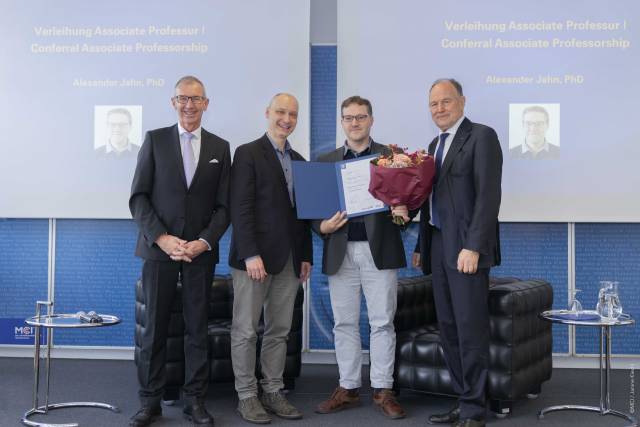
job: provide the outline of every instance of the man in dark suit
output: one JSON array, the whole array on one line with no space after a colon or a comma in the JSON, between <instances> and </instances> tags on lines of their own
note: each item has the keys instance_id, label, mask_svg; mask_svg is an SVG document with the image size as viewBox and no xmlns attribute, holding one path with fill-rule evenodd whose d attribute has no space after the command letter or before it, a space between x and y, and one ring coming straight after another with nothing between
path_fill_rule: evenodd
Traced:
<instances>
[{"instance_id":1,"label":"man in dark suit","mask_svg":"<svg viewBox=\"0 0 640 427\"><path fill-rule=\"evenodd\" d=\"M291 327L294 304L300 282L306 281L310 273L312 258L312 246L309 222L296 219L291 161L304 160L302 156L292 149L287 139L296 127L298 115L298 102L294 96L282 93L274 96L265 112L268 124L266 134L254 141L240 146L235 151L231 175L231 218L233 229L229 260L232 269L234 297L231 337L231 351L236 390L239 398L238 411L242 418L253 423L267 423L271 421L265 410L287 419L299 419L303 415L286 400L281 390L284 386L282 378L286 355L286 339ZM264 308L264 332L260 356L262 396L258 400L258 386L255 374L257 328Z\"/></svg>"},{"instance_id":2,"label":"man in dark suit","mask_svg":"<svg viewBox=\"0 0 640 427\"><path fill-rule=\"evenodd\" d=\"M334 341L340 379L339 384L329 398L318 405L315 411L322 414L333 413L359 404L362 357L359 327L361 294L365 293L370 329L370 376L374 402L387 417L394 419L405 417L405 412L398 403L392 390L395 353L395 332L393 323L397 304L397 269L406 267L406 258L399 227L392 222L392 217L388 211L347 219L345 212L337 212L332 218L313 222L313 228L323 239L323 273L328 275L329 289L334 321ZM344 145L320 157L319 161L334 162L389 152L387 147L373 141L370 136L370 130L373 124L372 106L369 100L356 96L344 100L341 106L342 126L347 138ZM393 215L402 216L409 220L406 206L397 206L393 208Z\"/></svg>"},{"instance_id":3,"label":"man in dark suit","mask_svg":"<svg viewBox=\"0 0 640 427\"><path fill-rule=\"evenodd\" d=\"M132 417L130 426L147 426L161 415L160 401L165 381L164 370L168 324L177 282L181 280L185 329L184 349L185 353L184 416L198 426L213 426L213 420L204 407L209 375L208 362L207 325L209 294L215 266L218 261L218 242L229 225L229 179L231 162L229 143L201 128L202 116L209 103L203 83L193 76L185 76L177 82L172 103L178 115L178 125L149 131L139 153L129 204L132 215L140 231L135 254L143 258L142 284L146 303L144 314L141 351L137 358L138 375L142 408Z\"/></svg>"},{"instance_id":4,"label":"man in dark suit","mask_svg":"<svg viewBox=\"0 0 640 427\"><path fill-rule=\"evenodd\" d=\"M465 100L461 85L453 79L441 79L432 84L429 96L429 106L433 120L441 132L431 143L428 150L436 158L436 180L430 197L421 208L420 234L413 260L414 266L422 265L423 274L432 274L434 296L441 339L454 390L459 396L459 405L446 414L431 415L430 423L452 423L457 427L477 427L485 425L486 402L485 389L488 373L489 351L489 325L488 302L489 268L499 263L498 216L501 198L502 150L495 131L489 127L469 121L464 115Z\"/></svg>"}]
</instances>

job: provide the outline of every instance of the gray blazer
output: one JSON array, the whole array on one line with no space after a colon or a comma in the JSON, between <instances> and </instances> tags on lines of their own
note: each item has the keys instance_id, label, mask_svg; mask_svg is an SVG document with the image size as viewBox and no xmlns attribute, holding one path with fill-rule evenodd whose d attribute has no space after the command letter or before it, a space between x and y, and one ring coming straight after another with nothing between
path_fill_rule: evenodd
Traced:
<instances>
[{"instance_id":1,"label":"gray blazer","mask_svg":"<svg viewBox=\"0 0 640 427\"><path fill-rule=\"evenodd\" d=\"M401 227L393 224L391 215L388 211L363 216L368 241L375 264L378 269L396 269L406 267L406 259L405 252L401 237ZM325 235L320 232L320 226L321 220L313 220L312 225L313 230L323 239L323 250L322 273L329 275L336 274L342 264L346 253L347 239L347 224L333 233ZM318 161L327 162L337 162L343 160L344 148L340 147L319 157ZM387 146L371 141L371 154L377 154L389 151Z\"/></svg>"}]
</instances>

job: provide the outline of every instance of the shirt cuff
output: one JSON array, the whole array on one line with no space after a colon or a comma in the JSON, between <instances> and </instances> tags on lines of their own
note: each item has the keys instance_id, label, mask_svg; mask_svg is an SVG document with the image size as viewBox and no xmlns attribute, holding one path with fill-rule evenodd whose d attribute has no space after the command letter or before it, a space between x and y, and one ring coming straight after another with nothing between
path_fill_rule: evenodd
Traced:
<instances>
[{"instance_id":1,"label":"shirt cuff","mask_svg":"<svg viewBox=\"0 0 640 427\"><path fill-rule=\"evenodd\" d=\"M199 238L198 240L203 242L207 245L208 249L206 250L211 251L212 249L212 248L210 244L204 239L203 238Z\"/></svg>"}]
</instances>

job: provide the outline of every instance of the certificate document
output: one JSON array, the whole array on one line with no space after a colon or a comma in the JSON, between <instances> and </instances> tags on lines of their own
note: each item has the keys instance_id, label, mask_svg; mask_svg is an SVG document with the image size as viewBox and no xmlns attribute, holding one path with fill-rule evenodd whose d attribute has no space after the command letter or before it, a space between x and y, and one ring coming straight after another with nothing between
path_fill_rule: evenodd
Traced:
<instances>
[{"instance_id":1,"label":"certificate document","mask_svg":"<svg viewBox=\"0 0 640 427\"><path fill-rule=\"evenodd\" d=\"M328 219L338 211L346 211L348 217L355 217L388 210L387 206L382 202L374 198L368 191L370 178L370 162L377 155L373 155L334 163L324 162L307 162L293 161L294 189L298 219Z\"/></svg>"},{"instance_id":2,"label":"certificate document","mask_svg":"<svg viewBox=\"0 0 640 427\"><path fill-rule=\"evenodd\" d=\"M371 156L366 157L340 163L340 176L342 184L341 186L344 202L344 208L348 216L355 216L362 215L378 211L385 208L385 204L374 198L368 191L370 179L370 166Z\"/></svg>"}]
</instances>

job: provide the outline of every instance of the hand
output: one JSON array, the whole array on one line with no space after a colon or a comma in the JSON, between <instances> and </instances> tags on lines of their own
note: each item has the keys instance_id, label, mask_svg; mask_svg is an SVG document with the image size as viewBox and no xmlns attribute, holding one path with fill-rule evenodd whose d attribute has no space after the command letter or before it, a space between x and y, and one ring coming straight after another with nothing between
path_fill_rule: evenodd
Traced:
<instances>
[{"instance_id":1,"label":"hand","mask_svg":"<svg viewBox=\"0 0 640 427\"><path fill-rule=\"evenodd\" d=\"M204 252L208 250L208 247L206 243L200 240L195 240L187 243L183 245L185 254L190 258L193 259L195 258Z\"/></svg>"},{"instance_id":2,"label":"hand","mask_svg":"<svg viewBox=\"0 0 640 427\"><path fill-rule=\"evenodd\" d=\"M251 259L245 261L247 273L252 280L257 281L261 283L266 279L267 275L261 256L256 256Z\"/></svg>"},{"instance_id":3,"label":"hand","mask_svg":"<svg viewBox=\"0 0 640 427\"><path fill-rule=\"evenodd\" d=\"M410 220L407 207L404 205L399 205L391 208L392 215L395 217L401 217L405 223L409 222Z\"/></svg>"},{"instance_id":4,"label":"hand","mask_svg":"<svg viewBox=\"0 0 640 427\"><path fill-rule=\"evenodd\" d=\"M457 265L457 269L460 273L471 274L476 273L478 266L479 257L479 253L475 251L464 249L462 249L458 256Z\"/></svg>"},{"instance_id":5,"label":"hand","mask_svg":"<svg viewBox=\"0 0 640 427\"><path fill-rule=\"evenodd\" d=\"M184 244L178 247L170 254L170 258L174 261L178 262L182 261L190 263L192 260L189 256L186 251L186 246L184 245L188 244L185 242Z\"/></svg>"},{"instance_id":6,"label":"hand","mask_svg":"<svg viewBox=\"0 0 640 427\"><path fill-rule=\"evenodd\" d=\"M320 230L322 234L330 234L341 228L341 227L345 225L348 219L347 218L346 212L342 212L338 211L331 218L323 220L320 225Z\"/></svg>"},{"instance_id":7,"label":"hand","mask_svg":"<svg viewBox=\"0 0 640 427\"><path fill-rule=\"evenodd\" d=\"M167 234L164 234L157 238L155 242L167 255L172 256L176 250L186 243L186 241L179 238L175 236Z\"/></svg>"},{"instance_id":8,"label":"hand","mask_svg":"<svg viewBox=\"0 0 640 427\"><path fill-rule=\"evenodd\" d=\"M412 256L412 266L415 268L420 268L422 265L421 258L421 254L418 252L414 252Z\"/></svg>"},{"instance_id":9,"label":"hand","mask_svg":"<svg viewBox=\"0 0 640 427\"><path fill-rule=\"evenodd\" d=\"M303 283L307 281L310 275L311 269L311 263L309 262L302 262L301 265L299 281Z\"/></svg>"}]
</instances>

